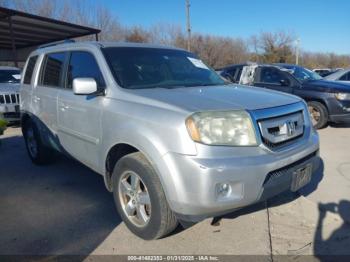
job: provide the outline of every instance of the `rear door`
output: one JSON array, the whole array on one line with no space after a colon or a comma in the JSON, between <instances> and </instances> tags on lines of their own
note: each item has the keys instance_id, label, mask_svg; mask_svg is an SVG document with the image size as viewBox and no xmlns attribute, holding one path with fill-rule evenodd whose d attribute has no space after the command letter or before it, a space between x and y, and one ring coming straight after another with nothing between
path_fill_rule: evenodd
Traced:
<instances>
[{"instance_id":1,"label":"rear door","mask_svg":"<svg viewBox=\"0 0 350 262\"><path fill-rule=\"evenodd\" d=\"M36 72L38 57L37 55L29 57L26 65L24 75L22 81L21 79L20 98L20 109L29 112L27 111L32 111L31 107L32 105L32 101L33 87L35 84L35 78ZM0 98L0 104L1 102L1 96Z\"/></svg>"},{"instance_id":2,"label":"rear door","mask_svg":"<svg viewBox=\"0 0 350 262\"><path fill-rule=\"evenodd\" d=\"M38 83L35 87L32 96L32 100L33 112L37 119L39 123L40 127L45 127L49 129L51 133L56 133L57 129L57 101L58 91L63 88L63 74L67 56L67 52L57 52L53 53L46 54L43 58L41 65L39 78Z\"/></svg>"},{"instance_id":3,"label":"rear door","mask_svg":"<svg viewBox=\"0 0 350 262\"><path fill-rule=\"evenodd\" d=\"M278 68L266 66L261 66L256 69L256 72L254 80L254 86L266 88L288 93L293 93L293 82L289 76L288 78L288 73L280 71Z\"/></svg>"},{"instance_id":4,"label":"rear door","mask_svg":"<svg viewBox=\"0 0 350 262\"><path fill-rule=\"evenodd\" d=\"M94 78L97 83L98 88L105 88L106 86L104 79L99 66L93 54L87 51L72 51L69 56L69 60L65 80L65 89L59 91L58 100L58 136L63 147L68 153L80 161L93 168L98 167L98 149L101 139L101 125L102 111L104 96L88 95L74 95L72 85L74 78Z\"/></svg>"}]
</instances>

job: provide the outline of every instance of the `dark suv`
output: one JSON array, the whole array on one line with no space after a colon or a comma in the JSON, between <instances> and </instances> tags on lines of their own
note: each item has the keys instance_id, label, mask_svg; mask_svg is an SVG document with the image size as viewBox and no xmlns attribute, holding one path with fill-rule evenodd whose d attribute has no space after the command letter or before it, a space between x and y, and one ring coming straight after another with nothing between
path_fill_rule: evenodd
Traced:
<instances>
[{"instance_id":1,"label":"dark suv","mask_svg":"<svg viewBox=\"0 0 350 262\"><path fill-rule=\"evenodd\" d=\"M220 74L224 77L233 82L271 89L293 94L301 97L307 102L312 119L315 128L321 128L326 126L329 121L339 123L350 122L350 85L338 82L325 80L316 73L300 66L287 64L262 65L252 64L241 64L239 65L234 65L222 68Z\"/></svg>"}]
</instances>

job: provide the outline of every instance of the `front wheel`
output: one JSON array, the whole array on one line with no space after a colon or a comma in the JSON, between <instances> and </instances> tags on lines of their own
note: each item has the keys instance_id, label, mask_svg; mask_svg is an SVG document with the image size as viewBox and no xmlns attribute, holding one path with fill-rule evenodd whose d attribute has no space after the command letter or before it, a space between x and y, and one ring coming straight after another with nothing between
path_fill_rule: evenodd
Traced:
<instances>
[{"instance_id":1,"label":"front wheel","mask_svg":"<svg viewBox=\"0 0 350 262\"><path fill-rule=\"evenodd\" d=\"M327 109L322 103L314 101L311 101L306 104L308 104L308 108L311 118L313 126L317 129L320 129L326 126L328 122L328 113Z\"/></svg>"},{"instance_id":2,"label":"front wheel","mask_svg":"<svg viewBox=\"0 0 350 262\"><path fill-rule=\"evenodd\" d=\"M113 182L113 194L115 203L119 213L129 230L141 238L148 240L153 239L157 239L165 236L174 230L178 224L177 220L170 208L168 204L159 179L152 166L139 151L123 157L119 160L114 169L112 178Z\"/></svg>"}]
</instances>

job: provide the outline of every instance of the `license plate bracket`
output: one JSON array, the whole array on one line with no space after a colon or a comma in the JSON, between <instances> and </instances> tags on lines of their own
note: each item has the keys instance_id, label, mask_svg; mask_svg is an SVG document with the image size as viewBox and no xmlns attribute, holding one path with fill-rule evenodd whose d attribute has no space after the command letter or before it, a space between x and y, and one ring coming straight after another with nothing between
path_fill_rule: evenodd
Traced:
<instances>
[{"instance_id":1,"label":"license plate bracket","mask_svg":"<svg viewBox=\"0 0 350 262\"><path fill-rule=\"evenodd\" d=\"M298 169L293 172L291 188L291 191L295 192L296 191L307 184L311 181L312 171L312 164L310 163Z\"/></svg>"}]
</instances>

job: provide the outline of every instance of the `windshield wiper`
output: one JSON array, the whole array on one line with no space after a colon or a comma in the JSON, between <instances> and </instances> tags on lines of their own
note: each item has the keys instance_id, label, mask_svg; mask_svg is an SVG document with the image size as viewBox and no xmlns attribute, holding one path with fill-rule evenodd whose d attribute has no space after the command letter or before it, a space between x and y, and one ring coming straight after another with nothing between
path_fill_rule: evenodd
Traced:
<instances>
[{"instance_id":1,"label":"windshield wiper","mask_svg":"<svg viewBox=\"0 0 350 262\"><path fill-rule=\"evenodd\" d=\"M157 86L153 88L160 88L169 89L184 88L188 86L182 85L166 85L162 86Z\"/></svg>"},{"instance_id":2,"label":"windshield wiper","mask_svg":"<svg viewBox=\"0 0 350 262\"><path fill-rule=\"evenodd\" d=\"M194 84L186 85L186 87L201 87L212 86L216 86L223 85L225 84L221 84L207 83L196 83Z\"/></svg>"}]
</instances>

